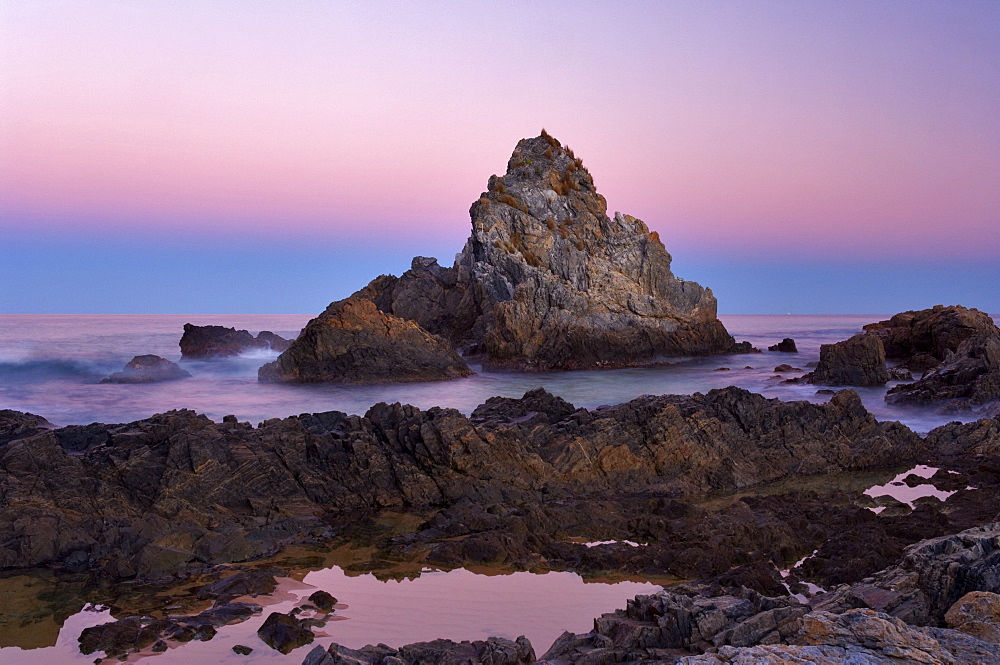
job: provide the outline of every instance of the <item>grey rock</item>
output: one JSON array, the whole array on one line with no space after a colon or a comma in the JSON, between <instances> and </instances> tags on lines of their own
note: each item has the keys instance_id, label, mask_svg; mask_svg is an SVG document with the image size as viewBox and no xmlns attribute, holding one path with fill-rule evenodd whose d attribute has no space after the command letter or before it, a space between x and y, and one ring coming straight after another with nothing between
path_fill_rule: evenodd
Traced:
<instances>
[{"instance_id":1,"label":"grey rock","mask_svg":"<svg viewBox=\"0 0 1000 665\"><path fill-rule=\"evenodd\" d=\"M142 355L135 357L125 365L123 371L114 373L100 382L103 383L135 384L161 382L188 378L192 375L175 363L155 355Z\"/></svg>"},{"instance_id":2,"label":"grey rock","mask_svg":"<svg viewBox=\"0 0 1000 665\"><path fill-rule=\"evenodd\" d=\"M833 344L825 344L820 346L820 358L817 368L810 374L810 380L813 384L837 386L873 386L884 385L889 379L889 373L885 361L885 354L881 339L876 335L869 333L861 333L847 340Z\"/></svg>"}]
</instances>

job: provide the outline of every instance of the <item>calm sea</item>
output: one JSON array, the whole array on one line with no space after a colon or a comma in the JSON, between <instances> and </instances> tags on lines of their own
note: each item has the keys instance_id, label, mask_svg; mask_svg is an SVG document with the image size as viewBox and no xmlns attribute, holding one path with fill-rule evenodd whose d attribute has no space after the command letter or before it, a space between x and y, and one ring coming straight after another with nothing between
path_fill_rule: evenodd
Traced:
<instances>
[{"instance_id":1,"label":"calm sea","mask_svg":"<svg viewBox=\"0 0 1000 665\"><path fill-rule=\"evenodd\" d=\"M435 406L451 407L467 413L493 395L517 397L539 385L580 407L619 403L644 394L688 394L733 385L785 400L826 401L813 386L783 384L772 370L781 362L806 370L807 363L818 359L819 345L846 339L867 324L887 317L880 315L730 315L720 317L733 335L763 349L787 336L796 339L799 354L773 352L681 360L677 365L657 368L564 372L545 374L478 373L468 378L447 382L370 386L258 384L256 377L257 368L277 356L272 352L261 352L225 359L180 362L194 378L168 383L140 385L99 384L101 379L123 367L133 356L148 353L179 361L179 341L184 323L228 325L255 333L265 329L286 337L294 337L311 316L307 315L0 315L0 407L36 413L58 425L129 422L171 409L190 408L217 420L228 414L255 424L267 418L332 410L361 414L377 402L405 402L424 408ZM918 409L889 407L883 402L887 387L857 389L868 408L881 420L900 420L921 433L956 418Z\"/></svg>"}]
</instances>

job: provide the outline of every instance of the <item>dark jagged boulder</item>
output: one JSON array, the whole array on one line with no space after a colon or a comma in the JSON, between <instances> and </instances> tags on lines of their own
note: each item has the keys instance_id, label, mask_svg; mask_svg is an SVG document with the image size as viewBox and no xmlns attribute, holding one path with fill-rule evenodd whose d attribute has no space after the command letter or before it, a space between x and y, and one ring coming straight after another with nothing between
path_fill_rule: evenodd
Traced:
<instances>
[{"instance_id":1,"label":"dark jagged boulder","mask_svg":"<svg viewBox=\"0 0 1000 665\"><path fill-rule=\"evenodd\" d=\"M536 660L532 645L523 635L515 641L497 637L491 637L484 641L458 642L442 639L405 645L396 650L385 645L369 646L354 650L334 643L326 649L315 647L303 661L303 665L516 665L528 665Z\"/></svg>"},{"instance_id":2,"label":"dark jagged boulder","mask_svg":"<svg viewBox=\"0 0 1000 665\"><path fill-rule=\"evenodd\" d=\"M310 321L293 344L274 361L260 368L258 376L262 382L299 382L376 383L448 380L473 374L465 362L447 341L428 332L413 322L386 314L378 309L372 301L356 296L332 303L319 317Z\"/></svg>"},{"instance_id":3,"label":"dark jagged boulder","mask_svg":"<svg viewBox=\"0 0 1000 665\"><path fill-rule=\"evenodd\" d=\"M192 375L175 363L155 355L142 355L135 357L125 365L123 371L114 373L100 382L103 383L118 383L129 384L162 382L188 378Z\"/></svg>"},{"instance_id":4,"label":"dark jagged boulder","mask_svg":"<svg viewBox=\"0 0 1000 665\"><path fill-rule=\"evenodd\" d=\"M16 439L28 437L55 428L52 424L43 417L28 413L6 409L1 409L0 414L0 445Z\"/></svg>"},{"instance_id":5,"label":"dark jagged boulder","mask_svg":"<svg viewBox=\"0 0 1000 665\"><path fill-rule=\"evenodd\" d=\"M890 377L885 360L885 354L880 337L869 333L861 333L841 342L821 345L820 350L820 358L817 368L808 376L811 383L821 385L844 386L873 386L884 385Z\"/></svg>"},{"instance_id":6,"label":"dark jagged boulder","mask_svg":"<svg viewBox=\"0 0 1000 665\"><path fill-rule=\"evenodd\" d=\"M675 277L670 269L671 259L657 233L651 233L642 221L620 213L608 218L606 201L596 190L592 177L572 152L543 131L540 136L518 142L504 176L491 176L487 191L471 206L472 233L453 268L441 268L434 259L418 258L402 277L381 276L355 295L373 300L382 311L410 320L466 350L483 355L486 367L522 370L542 370L649 365L668 357L751 351L749 343L736 344L716 316L716 301L710 290Z\"/></svg>"},{"instance_id":7,"label":"dark jagged boulder","mask_svg":"<svg viewBox=\"0 0 1000 665\"><path fill-rule=\"evenodd\" d=\"M272 612L258 630L257 634L267 645L283 654L288 654L294 649L313 642L315 636L310 627L310 619L298 619L292 615L276 612Z\"/></svg>"},{"instance_id":8,"label":"dark jagged boulder","mask_svg":"<svg viewBox=\"0 0 1000 665\"><path fill-rule=\"evenodd\" d=\"M287 340L269 331L262 331L255 337L246 330L238 330L215 325L201 326L185 323L184 332L179 343L183 357L188 359L235 356L252 349L269 349L280 352L286 350L291 344L291 340Z\"/></svg>"},{"instance_id":9,"label":"dark jagged boulder","mask_svg":"<svg viewBox=\"0 0 1000 665\"><path fill-rule=\"evenodd\" d=\"M774 345L768 347L768 351L773 351L791 353L797 353L797 348L794 339L790 338L784 338L782 341Z\"/></svg>"},{"instance_id":10,"label":"dark jagged boulder","mask_svg":"<svg viewBox=\"0 0 1000 665\"><path fill-rule=\"evenodd\" d=\"M955 351L949 352L944 361L913 383L895 386L886 394L886 401L893 404L924 404L937 403L953 410L966 410L1000 399L1000 334L978 333L964 339Z\"/></svg>"},{"instance_id":11,"label":"dark jagged boulder","mask_svg":"<svg viewBox=\"0 0 1000 665\"><path fill-rule=\"evenodd\" d=\"M943 361L967 339L984 334L991 336L1000 336L1000 332L990 317L977 309L958 306L946 306L938 305L929 309L899 313L887 320L863 326L865 330L877 335L882 340L887 359L900 362L913 371L925 371L933 368Z\"/></svg>"}]
</instances>

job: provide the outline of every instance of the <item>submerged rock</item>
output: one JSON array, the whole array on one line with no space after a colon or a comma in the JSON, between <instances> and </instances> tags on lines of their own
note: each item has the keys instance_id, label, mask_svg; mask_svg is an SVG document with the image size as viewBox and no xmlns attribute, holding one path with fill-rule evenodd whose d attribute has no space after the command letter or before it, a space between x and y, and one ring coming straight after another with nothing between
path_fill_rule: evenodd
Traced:
<instances>
[{"instance_id":1,"label":"submerged rock","mask_svg":"<svg viewBox=\"0 0 1000 665\"><path fill-rule=\"evenodd\" d=\"M640 220L618 213L608 218L605 198L597 192L590 174L572 152L543 131L541 136L519 141L503 177L491 176L487 191L471 206L472 233L453 268L441 268L434 259L417 258L402 277L381 276L355 295L373 300L382 311L411 320L469 352L483 354L486 367L522 370L542 370L649 365L666 357L751 351L749 343L736 344L716 317L716 301L710 290L675 277L670 270L671 258L657 235Z\"/></svg>"},{"instance_id":2,"label":"submerged rock","mask_svg":"<svg viewBox=\"0 0 1000 665\"><path fill-rule=\"evenodd\" d=\"M261 331L255 338L246 330L238 330L215 325L197 326L186 322L184 332L179 343L183 358L202 358L235 356L252 349L269 349L280 352L286 350L291 344L291 340L287 340L269 331Z\"/></svg>"},{"instance_id":3,"label":"submerged rock","mask_svg":"<svg viewBox=\"0 0 1000 665\"><path fill-rule=\"evenodd\" d=\"M298 619L291 615L277 612L272 612L258 630L257 634L267 645L283 654L288 654L294 649L313 642L315 636L310 628L310 619Z\"/></svg>"},{"instance_id":4,"label":"submerged rock","mask_svg":"<svg viewBox=\"0 0 1000 665\"><path fill-rule=\"evenodd\" d=\"M841 342L821 345L819 363L808 379L814 384L837 386L876 386L883 385L891 378L885 361L885 353L880 338L872 333L861 333Z\"/></svg>"},{"instance_id":5,"label":"submerged rock","mask_svg":"<svg viewBox=\"0 0 1000 665\"><path fill-rule=\"evenodd\" d=\"M331 304L319 317L310 321L289 349L282 353L277 360L261 367L258 373L259 380L269 382L299 382L376 383L448 380L473 374L465 362L444 339L431 334L413 322L383 313L370 300L353 297Z\"/></svg>"},{"instance_id":6,"label":"submerged rock","mask_svg":"<svg viewBox=\"0 0 1000 665\"><path fill-rule=\"evenodd\" d=\"M135 357L125 365L123 371L114 373L100 382L103 383L122 383L127 384L160 382L176 380L191 377L191 374L175 363L155 355L143 355Z\"/></svg>"}]
</instances>

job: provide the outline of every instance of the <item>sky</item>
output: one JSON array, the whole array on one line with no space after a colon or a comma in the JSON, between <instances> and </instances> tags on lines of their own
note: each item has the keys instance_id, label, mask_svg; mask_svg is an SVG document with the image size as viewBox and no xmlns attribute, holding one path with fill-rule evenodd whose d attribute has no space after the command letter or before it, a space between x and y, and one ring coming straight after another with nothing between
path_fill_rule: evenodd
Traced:
<instances>
[{"instance_id":1,"label":"sky","mask_svg":"<svg viewBox=\"0 0 1000 665\"><path fill-rule=\"evenodd\" d=\"M656 230L674 258L674 274L713 288L722 313L887 313L947 303L1000 310L1000 2L843 1L493 2L143 2L0 0L0 313L315 313L383 273L403 273L414 255L434 256L449 266L470 232L468 209L493 173L502 173L517 141L546 129L582 157L610 208L634 215Z\"/></svg>"}]
</instances>

